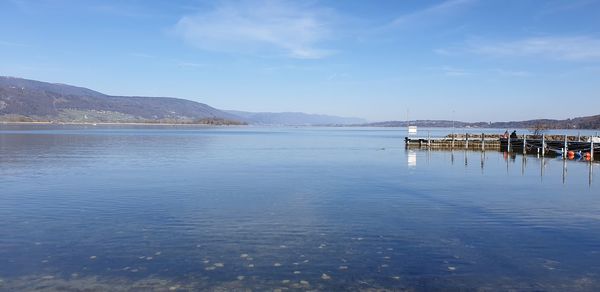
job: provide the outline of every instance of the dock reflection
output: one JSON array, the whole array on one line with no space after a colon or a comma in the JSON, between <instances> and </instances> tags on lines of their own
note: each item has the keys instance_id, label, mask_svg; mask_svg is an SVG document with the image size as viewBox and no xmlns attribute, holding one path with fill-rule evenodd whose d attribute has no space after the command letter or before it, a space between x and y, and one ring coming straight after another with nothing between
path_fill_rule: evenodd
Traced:
<instances>
[{"instance_id":1,"label":"dock reflection","mask_svg":"<svg viewBox=\"0 0 600 292\"><path fill-rule=\"evenodd\" d=\"M581 178L582 172L587 172L587 182L590 187L593 183L594 177L594 167L600 167L600 162L596 161L592 162L584 159L563 159L560 157L546 157L539 155L524 155L514 152L481 151L463 150L456 151L452 150L420 149L407 149L407 164L409 168L416 168L419 159L425 159L426 165L438 163L435 160L446 156L452 166L457 160L463 163L465 168L469 168L470 164L475 165L478 157L481 174L485 174L486 168L497 167L503 164L507 175L515 172L515 166L520 167L520 173L522 177L528 175L528 168L539 164L539 174L540 182L544 182L544 177L547 176L547 168L551 165L551 172L556 176L560 175L563 185L568 182L570 176L572 177L577 176ZM504 163L496 164L493 159L497 154ZM570 174L571 169L577 173ZM492 160L488 161L490 157Z\"/></svg>"}]
</instances>

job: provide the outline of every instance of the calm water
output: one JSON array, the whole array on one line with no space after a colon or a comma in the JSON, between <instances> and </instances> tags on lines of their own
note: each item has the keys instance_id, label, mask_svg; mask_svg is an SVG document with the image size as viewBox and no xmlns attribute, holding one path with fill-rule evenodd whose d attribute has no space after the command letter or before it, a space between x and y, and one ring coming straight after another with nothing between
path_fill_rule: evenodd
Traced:
<instances>
[{"instance_id":1,"label":"calm water","mask_svg":"<svg viewBox=\"0 0 600 292\"><path fill-rule=\"evenodd\" d=\"M394 129L282 128L254 128L15 126L0 125L0 290L114 291L231 290L249 288L256 290L294 289L301 290L498 290L599 291L600 285L600 165L548 158L509 156L496 152L405 151L404 132Z\"/></svg>"}]
</instances>

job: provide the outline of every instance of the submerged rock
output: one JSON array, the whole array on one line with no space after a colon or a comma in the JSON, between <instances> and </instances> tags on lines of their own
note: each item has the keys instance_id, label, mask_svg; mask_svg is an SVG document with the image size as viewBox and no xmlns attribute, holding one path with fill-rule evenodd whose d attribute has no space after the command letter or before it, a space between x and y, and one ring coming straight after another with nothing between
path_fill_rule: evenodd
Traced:
<instances>
[{"instance_id":1,"label":"submerged rock","mask_svg":"<svg viewBox=\"0 0 600 292\"><path fill-rule=\"evenodd\" d=\"M325 273L323 273L321 277L321 279L326 280L330 280L331 278L330 276Z\"/></svg>"}]
</instances>

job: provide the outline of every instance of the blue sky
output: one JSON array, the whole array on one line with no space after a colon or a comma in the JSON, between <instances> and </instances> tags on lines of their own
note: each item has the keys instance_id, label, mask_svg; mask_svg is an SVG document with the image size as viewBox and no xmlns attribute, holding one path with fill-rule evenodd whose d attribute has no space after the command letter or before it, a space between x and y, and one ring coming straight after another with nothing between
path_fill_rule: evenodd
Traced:
<instances>
[{"instance_id":1,"label":"blue sky","mask_svg":"<svg viewBox=\"0 0 600 292\"><path fill-rule=\"evenodd\" d=\"M408 108L412 119L454 119L468 121L497 121L539 118L562 118L599 114L600 102L600 1L583 0L561 1L520 0L376 1L150 1L134 0L104 1L66 0L2 0L0 4L0 74L83 86L109 94L180 97L206 103L217 108L253 111L297 111L363 117L372 121L405 120Z\"/></svg>"}]
</instances>

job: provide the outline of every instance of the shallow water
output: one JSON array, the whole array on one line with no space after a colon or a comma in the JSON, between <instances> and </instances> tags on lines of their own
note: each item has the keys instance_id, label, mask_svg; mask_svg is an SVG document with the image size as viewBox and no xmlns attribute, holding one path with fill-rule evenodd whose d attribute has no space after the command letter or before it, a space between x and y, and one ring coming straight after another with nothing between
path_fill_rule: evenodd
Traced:
<instances>
[{"instance_id":1,"label":"shallow water","mask_svg":"<svg viewBox=\"0 0 600 292\"><path fill-rule=\"evenodd\" d=\"M73 289L143 291L316 289L321 290L501 290L596 291L600 289L600 165L577 161L505 155L498 152L404 150L405 131L394 129L356 128L271 128L21 126L0 125L0 290L57 290Z\"/></svg>"}]
</instances>

